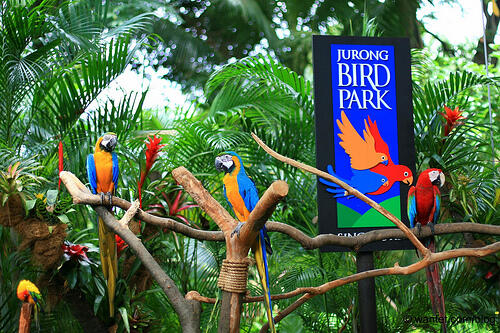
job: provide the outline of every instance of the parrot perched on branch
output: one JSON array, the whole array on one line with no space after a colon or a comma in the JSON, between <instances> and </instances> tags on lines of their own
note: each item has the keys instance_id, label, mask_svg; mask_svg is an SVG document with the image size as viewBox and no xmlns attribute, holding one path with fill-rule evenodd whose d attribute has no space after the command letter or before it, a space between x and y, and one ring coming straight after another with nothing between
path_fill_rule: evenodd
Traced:
<instances>
[{"instance_id":1,"label":"parrot perched on branch","mask_svg":"<svg viewBox=\"0 0 500 333\"><path fill-rule=\"evenodd\" d=\"M215 162L216 169L225 173L223 180L224 196L233 210L237 218L240 222L233 232L239 234L240 229L256 205L259 200L258 192L253 181L247 175L240 157L234 152L227 152L226 154L216 157ZM255 256L257 267L259 273L264 294L265 305L270 329L272 333L276 332L272 313L272 309L267 260L266 252L271 255L272 251L268 234L265 226L263 226L257 239L252 247Z\"/></svg>"},{"instance_id":2,"label":"parrot perched on branch","mask_svg":"<svg viewBox=\"0 0 500 333\"><path fill-rule=\"evenodd\" d=\"M408 193L408 213L411 229L416 225L419 231L422 225L428 225L434 235L434 226L438 221L440 208L441 198L439 187L443 186L445 179L443 172L439 169L427 169L420 174L417 180L416 186L412 186ZM439 314L440 317L445 318L445 306L443 292L440 277L439 267L438 262L426 267L427 280L432 309L435 314ZM435 240L433 235L424 241L424 245L435 253ZM446 332L446 320L442 322L443 332Z\"/></svg>"},{"instance_id":3,"label":"parrot perched on branch","mask_svg":"<svg viewBox=\"0 0 500 333\"><path fill-rule=\"evenodd\" d=\"M101 195L102 204L106 195L110 205L112 204L112 196L115 192L119 174L118 160L117 155L113 151L117 144L117 136L113 133L107 133L99 138L95 146L94 154L89 154L87 160L87 170L89 182L93 193ZM114 317L114 301L117 273L117 249L115 235L104 223L100 217L98 220L100 254L103 274L107 282L108 294L110 317Z\"/></svg>"},{"instance_id":4,"label":"parrot perched on branch","mask_svg":"<svg viewBox=\"0 0 500 333\"><path fill-rule=\"evenodd\" d=\"M26 280L21 280L18 285L17 290L17 296L21 301L33 304L34 308L34 316L37 328L39 324L38 317L38 313L40 312L41 308L42 297L40 292L36 285L31 282L32 281Z\"/></svg>"}]
</instances>

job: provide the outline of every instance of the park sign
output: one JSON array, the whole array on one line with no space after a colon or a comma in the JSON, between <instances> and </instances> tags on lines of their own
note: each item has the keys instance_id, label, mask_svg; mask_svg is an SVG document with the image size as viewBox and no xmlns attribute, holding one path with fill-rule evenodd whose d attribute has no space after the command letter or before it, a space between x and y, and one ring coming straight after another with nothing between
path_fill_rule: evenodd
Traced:
<instances>
[{"instance_id":1,"label":"park sign","mask_svg":"<svg viewBox=\"0 0 500 333\"><path fill-rule=\"evenodd\" d=\"M415 162L409 40L403 38L313 36L313 49L316 135L316 168L327 172L357 189L409 225L406 210L407 193L415 175ZM324 179L318 179L318 215L319 233L353 237L376 229L397 228L394 224L366 203L348 193L342 188ZM407 249L412 247L409 241L404 239L390 239L365 245L360 251ZM343 247L325 246L322 251L347 251Z\"/></svg>"}]
</instances>

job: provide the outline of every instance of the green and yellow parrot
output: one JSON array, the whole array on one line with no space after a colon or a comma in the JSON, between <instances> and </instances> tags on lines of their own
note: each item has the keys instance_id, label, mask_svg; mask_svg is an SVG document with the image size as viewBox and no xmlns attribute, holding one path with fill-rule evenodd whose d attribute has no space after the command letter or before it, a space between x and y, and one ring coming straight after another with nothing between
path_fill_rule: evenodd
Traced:
<instances>
[{"instance_id":1,"label":"green and yellow parrot","mask_svg":"<svg viewBox=\"0 0 500 333\"><path fill-rule=\"evenodd\" d=\"M258 193L254 183L247 175L244 169L240 156L234 152L227 152L226 154L219 156L215 159L215 166L217 170L225 173L223 180L225 197L240 222L234 232L238 233L243 224L247 220L250 213L253 210L259 199ZM272 333L276 332L272 313L272 308L266 252L271 256L272 253L269 236L264 225L252 248L254 253L259 274L264 294L265 305L270 329Z\"/></svg>"},{"instance_id":2,"label":"green and yellow parrot","mask_svg":"<svg viewBox=\"0 0 500 333\"><path fill-rule=\"evenodd\" d=\"M113 151L117 143L117 136L113 133L107 133L99 138L95 146L94 154L89 154L87 160L87 170L89 182L93 193L101 195L102 202L104 203L104 197L107 196L111 205L111 197L115 192L119 174L118 160L117 155ZM116 280L118 271L117 264L117 249L115 235L104 223L100 217L98 220L100 254L103 274L107 282L108 294L110 317L114 317L114 300L116 284Z\"/></svg>"}]
</instances>

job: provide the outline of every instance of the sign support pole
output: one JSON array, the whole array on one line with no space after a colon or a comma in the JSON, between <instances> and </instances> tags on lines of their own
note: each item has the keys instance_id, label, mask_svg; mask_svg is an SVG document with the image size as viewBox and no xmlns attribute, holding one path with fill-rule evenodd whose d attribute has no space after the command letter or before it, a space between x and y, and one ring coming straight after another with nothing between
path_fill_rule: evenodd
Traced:
<instances>
[{"instance_id":1,"label":"sign support pole","mask_svg":"<svg viewBox=\"0 0 500 333\"><path fill-rule=\"evenodd\" d=\"M358 298L359 314L361 329L361 333L376 332L377 330L376 304L375 297L375 278L369 278L358 281ZM374 269L373 256L373 252L358 252L356 256L357 268L357 273L370 270Z\"/></svg>"}]
</instances>

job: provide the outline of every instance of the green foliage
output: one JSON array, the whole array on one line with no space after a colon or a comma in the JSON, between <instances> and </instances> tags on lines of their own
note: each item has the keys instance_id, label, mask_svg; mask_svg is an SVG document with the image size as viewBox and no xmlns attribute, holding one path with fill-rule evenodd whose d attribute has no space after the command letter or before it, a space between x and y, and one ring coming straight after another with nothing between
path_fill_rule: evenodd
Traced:
<instances>
[{"instance_id":1,"label":"green foliage","mask_svg":"<svg viewBox=\"0 0 500 333\"><path fill-rule=\"evenodd\" d=\"M42 167L34 156L25 159L19 160L8 150L0 150L0 157L4 157L0 163L1 168L0 175L0 205L3 206L12 195L19 195L24 201L28 198L33 197L34 191L45 179L38 175L39 172Z\"/></svg>"}]
</instances>

